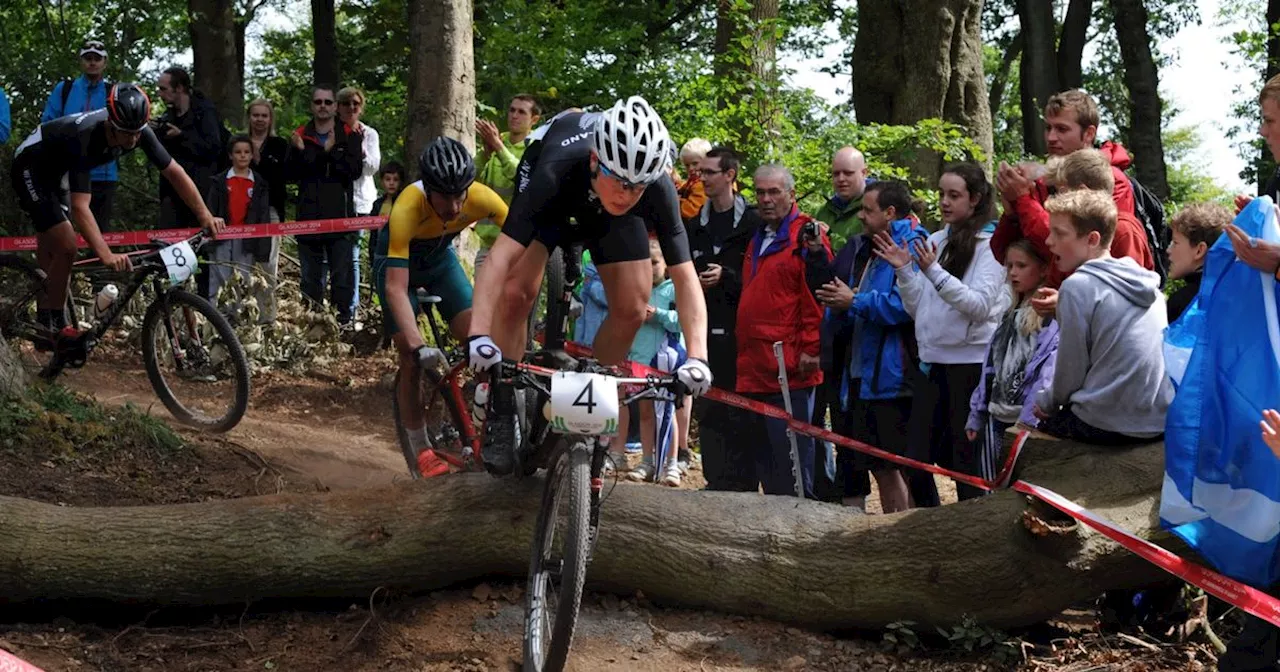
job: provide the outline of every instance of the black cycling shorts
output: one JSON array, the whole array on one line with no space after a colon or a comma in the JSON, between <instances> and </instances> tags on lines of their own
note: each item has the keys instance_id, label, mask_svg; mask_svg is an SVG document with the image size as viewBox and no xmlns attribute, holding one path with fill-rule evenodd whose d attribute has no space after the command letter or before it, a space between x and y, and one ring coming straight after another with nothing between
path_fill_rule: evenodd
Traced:
<instances>
[{"instance_id":1,"label":"black cycling shorts","mask_svg":"<svg viewBox=\"0 0 1280 672\"><path fill-rule=\"evenodd\" d=\"M626 214L621 216L611 216L598 219L593 225L575 226L567 222L554 226L544 226L535 230L533 238L552 251L557 247L565 248L566 254L571 246L583 244L590 251L592 262L597 266L606 264L650 259L649 236L645 220L637 215Z\"/></svg>"},{"instance_id":2,"label":"black cycling shorts","mask_svg":"<svg viewBox=\"0 0 1280 672\"><path fill-rule=\"evenodd\" d=\"M36 233L43 233L63 222L69 221L69 206L66 193L60 189L52 189L40 182L31 167L25 166L19 161L14 161L11 177L12 185L20 207L31 219Z\"/></svg>"}]
</instances>

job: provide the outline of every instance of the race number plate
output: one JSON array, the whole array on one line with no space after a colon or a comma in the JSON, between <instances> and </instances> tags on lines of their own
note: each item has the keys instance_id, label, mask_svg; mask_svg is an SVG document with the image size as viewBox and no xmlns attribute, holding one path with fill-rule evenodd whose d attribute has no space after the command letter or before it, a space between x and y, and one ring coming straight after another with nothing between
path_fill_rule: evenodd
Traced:
<instances>
[{"instance_id":1,"label":"race number plate","mask_svg":"<svg viewBox=\"0 0 1280 672\"><path fill-rule=\"evenodd\" d=\"M176 286L186 281L196 270L198 262L196 255L189 243L185 241L162 249L159 254L167 269L171 285Z\"/></svg>"},{"instance_id":2,"label":"race number plate","mask_svg":"<svg viewBox=\"0 0 1280 672\"><path fill-rule=\"evenodd\" d=\"M618 400L616 379L604 375L572 372L558 372L552 376L551 389L551 429L557 433L602 436L615 435L618 430Z\"/></svg>"}]
</instances>

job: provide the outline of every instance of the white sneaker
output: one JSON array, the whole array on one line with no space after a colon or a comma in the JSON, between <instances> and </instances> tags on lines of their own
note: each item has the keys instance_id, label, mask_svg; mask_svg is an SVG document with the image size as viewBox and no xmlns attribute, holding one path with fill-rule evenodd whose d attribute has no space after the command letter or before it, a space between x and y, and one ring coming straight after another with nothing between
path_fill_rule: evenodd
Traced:
<instances>
[{"instance_id":1,"label":"white sneaker","mask_svg":"<svg viewBox=\"0 0 1280 672\"><path fill-rule=\"evenodd\" d=\"M678 461L672 459L668 464L661 482L664 485L671 487L677 487L681 484L682 476L681 470Z\"/></svg>"},{"instance_id":2,"label":"white sneaker","mask_svg":"<svg viewBox=\"0 0 1280 672\"><path fill-rule=\"evenodd\" d=\"M655 470L653 462L649 460L644 460L634 469L628 473L628 479L632 481L641 482L646 482L652 480Z\"/></svg>"}]
</instances>

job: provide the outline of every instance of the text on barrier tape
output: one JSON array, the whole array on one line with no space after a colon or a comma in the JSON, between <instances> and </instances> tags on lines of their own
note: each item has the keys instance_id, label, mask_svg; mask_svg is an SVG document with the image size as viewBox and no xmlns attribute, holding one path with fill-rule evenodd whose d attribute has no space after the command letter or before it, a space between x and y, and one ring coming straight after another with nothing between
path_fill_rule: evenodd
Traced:
<instances>
[{"instance_id":1,"label":"text on barrier tape","mask_svg":"<svg viewBox=\"0 0 1280 672\"><path fill-rule=\"evenodd\" d=\"M1210 594L1274 625L1280 626L1280 600L1270 595L1203 567L1122 529L1054 492L1024 481L1017 481L1012 486L1014 490L1037 498L1101 533L1127 549L1177 577L1201 588Z\"/></svg>"},{"instance_id":2,"label":"text on barrier tape","mask_svg":"<svg viewBox=\"0 0 1280 672\"><path fill-rule=\"evenodd\" d=\"M218 236L218 240L244 239L291 235L304 235L349 232L383 227L387 220L386 216L297 221L236 226L229 226ZM193 228L111 232L103 234L104 240L109 247L126 246L148 246L154 238L168 242L183 240L192 236L199 230ZM37 238L33 236L0 238L0 252L33 251L37 248ZM81 249L89 246L82 236L76 242Z\"/></svg>"},{"instance_id":3,"label":"text on barrier tape","mask_svg":"<svg viewBox=\"0 0 1280 672\"><path fill-rule=\"evenodd\" d=\"M1038 498L1099 532L1158 567L1222 600L1280 627L1280 599L1241 583L1188 560L1118 527L1051 490L1023 481L1012 483L1013 490ZM896 463L944 476L988 490L1006 487L1018 455L1029 436L1029 432L1020 432L998 477L993 481L904 458L792 418L783 409L713 387L704 397L742 409L785 421L793 431ZM626 362L634 375L664 375L668 373L633 362ZM591 349L580 344L566 342L565 350L575 356L590 357Z\"/></svg>"},{"instance_id":4,"label":"text on barrier tape","mask_svg":"<svg viewBox=\"0 0 1280 672\"><path fill-rule=\"evenodd\" d=\"M41 669L22 660L0 648L0 672L43 672Z\"/></svg>"}]
</instances>

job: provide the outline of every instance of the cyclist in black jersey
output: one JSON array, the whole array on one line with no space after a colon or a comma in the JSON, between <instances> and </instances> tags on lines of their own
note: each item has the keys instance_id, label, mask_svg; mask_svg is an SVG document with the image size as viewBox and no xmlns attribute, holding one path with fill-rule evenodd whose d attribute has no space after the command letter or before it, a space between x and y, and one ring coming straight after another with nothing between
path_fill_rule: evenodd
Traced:
<instances>
[{"instance_id":1,"label":"cyclist in black jersey","mask_svg":"<svg viewBox=\"0 0 1280 672\"><path fill-rule=\"evenodd\" d=\"M538 292L550 250L580 242L588 246L605 288L610 310L593 343L595 359L613 365L624 359L645 316L652 282L648 230L654 229L676 290L676 302L690 359L675 373L695 397L711 389L711 374L706 362L706 307L681 219L675 185L669 173L671 140L660 117L642 97L634 96L602 113L564 112L533 133L516 173L516 193L504 226L476 280L470 329L469 358L472 369L485 372L506 357L517 360L524 354L526 320ZM519 442L510 390L495 389L483 453L487 468L495 474L509 473L514 465L512 450Z\"/></svg>"},{"instance_id":2,"label":"cyclist in black jersey","mask_svg":"<svg viewBox=\"0 0 1280 672\"><path fill-rule=\"evenodd\" d=\"M20 205L32 220L38 238L37 260L48 276L48 290L39 308L42 324L56 331L66 326L63 309L77 246L75 229L79 229L91 249L106 266L120 272L133 268L127 255L114 254L104 240L91 209L90 170L117 159L122 154L140 147L198 217L201 226L217 234L225 224L208 211L195 184L160 144L150 126L150 100L135 84L117 83L108 92L106 108L56 119L41 125L17 148L10 171L12 185Z\"/></svg>"}]
</instances>

